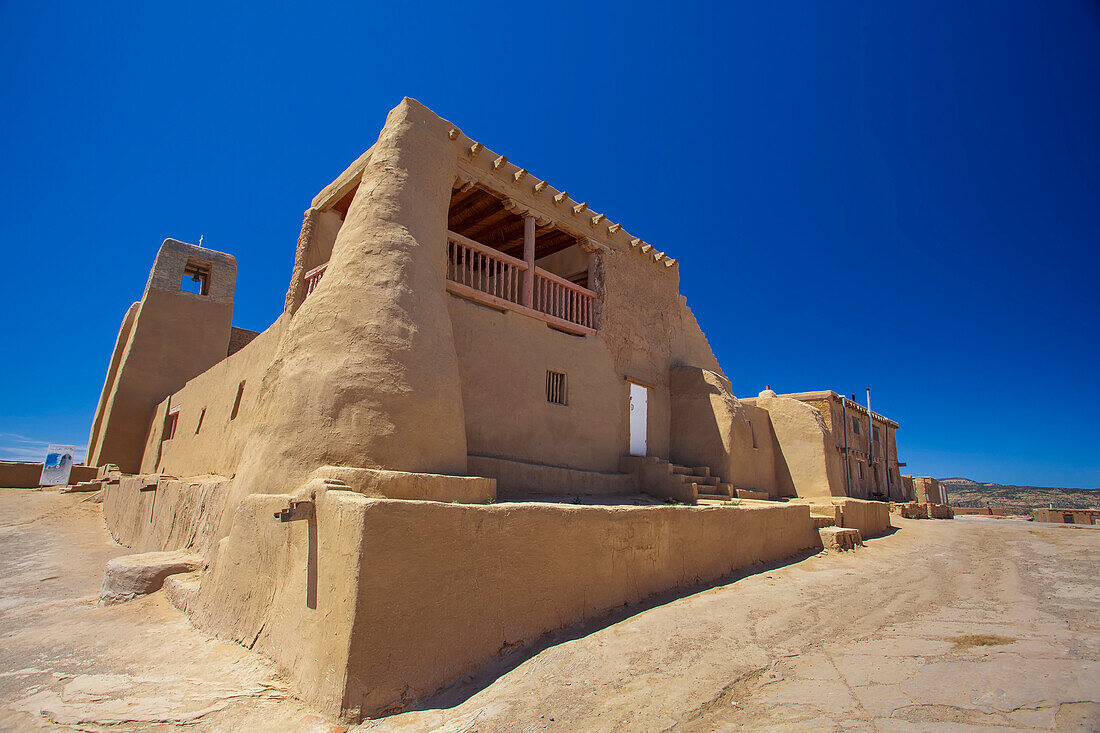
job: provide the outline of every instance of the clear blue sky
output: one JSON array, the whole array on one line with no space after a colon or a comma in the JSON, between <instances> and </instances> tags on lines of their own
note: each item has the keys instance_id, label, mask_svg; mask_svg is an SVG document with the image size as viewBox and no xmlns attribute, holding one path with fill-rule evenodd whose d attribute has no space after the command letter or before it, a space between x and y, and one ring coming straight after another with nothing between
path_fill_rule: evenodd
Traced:
<instances>
[{"instance_id":1,"label":"clear blue sky","mask_svg":"<svg viewBox=\"0 0 1100 733\"><path fill-rule=\"evenodd\" d=\"M414 96L476 138L680 259L682 288L740 397L754 395L767 384L780 391L873 389L874 408L900 422L899 451L913 473L1022 484L1100 487L1097 282L1100 236L1100 4L1088 0L866 3L629 3L603 8L587 3L393 3L380 12L367 2L321 11L317 3L0 3L0 211L6 274L0 292L4 357L0 362L0 458L39 454L42 441L84 444L120 318L141 292L158 245L169 236L234 253L239 266L235 323L256 330L268 327L281 310L303 211L316 193L373 142L388 110L404 96Z\"/></svg>"}]
</instances>

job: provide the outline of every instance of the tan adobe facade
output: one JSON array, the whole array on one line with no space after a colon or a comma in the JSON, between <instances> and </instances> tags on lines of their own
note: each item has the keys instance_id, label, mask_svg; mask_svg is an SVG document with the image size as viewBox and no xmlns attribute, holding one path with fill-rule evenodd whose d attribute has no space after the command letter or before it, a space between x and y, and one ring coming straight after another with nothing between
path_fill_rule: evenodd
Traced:
<instances>
[{"instance_id":1,"label":"tan adobe facade","mask_svg":"<svg viewBox=\"0 0 1100 733\"><path fill-rule=\"evenodd\" d=\"M1084 525L1100 525L1100 509L1086 509L1056 508L1052 507L1032 510L1032 521Z\"/></svg>"},{"instance_id":2,"label":"tan adobe facade","mask_svg":"<svg viewBox=\"0 0 1100 733\"><path fill-rule=\"evenodd\" d=\"M816 528L832 525L878 534L890 527L886 500L901 492L894 423L828 391L738 399L680 291L677 261L474 139L412 99L392 110L375 144L313 199L303 218L282 315L260 335L231 327L235 261L226 255L167 239L158 255L144 295L124 318L89 438L88 463L102 467L107 521L117 539L140 550L187 549L203 555L205 568L186 607L196 623L261 650L285 668L307 696L349 719L396 709L467 673L510 645L660 591L718 578L739 567L821 547ZM882 433L883 456L855 426L857 417ZM181 292L180 284L193 281L200 292Z\"/></svg>"},{"instance_id":3,"label":"tan adobe facade","mask_svg":"<svg viewBox=\"0 0 1100 733\"><path fill-rule=\"evenodd\" d=\"M945 505L949 503L949 499L946 485L933 477L917 477L905 475L901 477L911 501L933 504L941 504Z\"/></svg>"}]
</instances>

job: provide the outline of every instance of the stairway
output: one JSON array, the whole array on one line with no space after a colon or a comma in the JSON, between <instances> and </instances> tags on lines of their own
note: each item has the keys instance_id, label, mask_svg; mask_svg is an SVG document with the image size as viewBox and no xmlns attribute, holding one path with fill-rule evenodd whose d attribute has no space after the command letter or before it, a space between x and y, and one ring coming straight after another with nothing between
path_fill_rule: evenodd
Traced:
<instances>
[{"instance_id":1,"label":"stairway","mask_svg":"<svg viewBox=\"0 0 1100 733\"><path fill-rule=\"evenodd\" d=\"M642 491L658 498L688 504L694 504L700 501L730 501L735 491L730 484L722 482L719 477L711 475L709 467L690 467L678 465L657 457L626 456L621 459L620 470L635 475Z\"/></svg>"}]
</instances>

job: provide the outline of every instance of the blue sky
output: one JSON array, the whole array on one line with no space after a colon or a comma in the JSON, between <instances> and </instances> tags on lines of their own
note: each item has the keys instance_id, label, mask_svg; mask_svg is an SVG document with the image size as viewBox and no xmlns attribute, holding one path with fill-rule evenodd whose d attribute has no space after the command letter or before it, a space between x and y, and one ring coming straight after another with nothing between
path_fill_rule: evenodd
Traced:
<instances>
[{"instance_id":1,"label":"blue sky","mask_svg":"<svg viewBox=\"0 0 1100 733\"><path fill-rule=\"evenodd\" d=\"M1100 487L1100 401L1096 391L1100 208L1100 4L1086 1L817 3L395 4L382 11L363 3L317 10L316 4L0 3L0 209L7 274L0 296L5 357L0 362L0 458L42 455L45 442L84 444L120 318L140 293L157 247L168 236L232 252L239 263L235 324L262 330L280 313L303 211L314 194L372 143L388 111L404 96L416 97L468 133L681 260L681 286L740 397L754 395L767 383L779 391L873 389L873 408L901 422L899 451L913 473L1022 484Z\"/></svg>"}]
</instances>

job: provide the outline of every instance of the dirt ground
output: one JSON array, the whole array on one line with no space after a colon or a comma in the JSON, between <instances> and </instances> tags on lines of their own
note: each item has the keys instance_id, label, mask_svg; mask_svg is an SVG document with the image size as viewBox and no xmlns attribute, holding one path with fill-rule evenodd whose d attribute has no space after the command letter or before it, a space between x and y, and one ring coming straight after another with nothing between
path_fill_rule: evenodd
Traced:
<instances>
[{"instance_id":1,"label":"dirt ground","mask_svg":"<svg viewBox=\"0 0 1100 733\"><path fill-rule=\"evenodd\" d=\"M558 634L546 643L430 700L420 710L366 723L352 731L446 731L453 733L520 731L891 731L1019 729L1100 730L1100 529L968 518L951 521L895 521L902 529L854 552L814 556L780 567L761 569L717 587ZM98 607L95 601L105 561L128 551L110 541L97 505L51 491L0 489L0 730L212 730L342 731L296 699L272 664L243 648L201 635L159 593L120 606Z\"/></svg>"}]
</instances>

